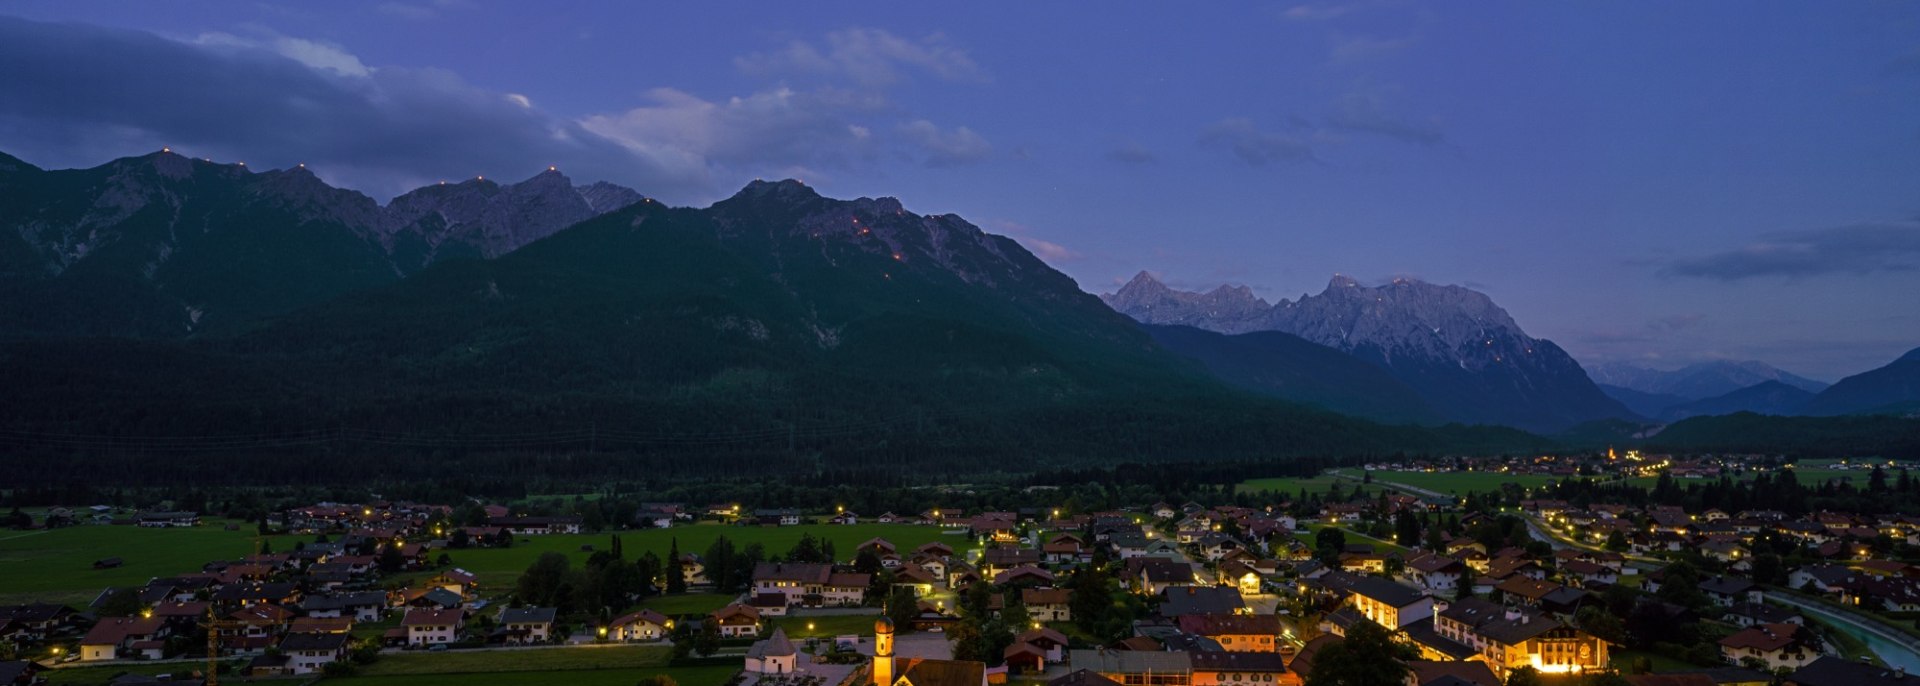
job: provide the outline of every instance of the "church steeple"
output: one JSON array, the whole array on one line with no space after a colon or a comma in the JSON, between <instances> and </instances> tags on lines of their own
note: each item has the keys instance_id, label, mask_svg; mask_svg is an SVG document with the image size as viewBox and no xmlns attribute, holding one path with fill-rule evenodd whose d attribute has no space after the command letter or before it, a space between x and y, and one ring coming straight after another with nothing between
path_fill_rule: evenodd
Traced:
<instances>
[{"instance_id":1,"label":"church steeple","mask_svg":"<svg viewBox=\"0 0 1920 686\"><path fill-rule=\"evenodd\" d=\"M894 627L891 618L883 616L875 621L875 650L872 668L872 686L892 686L895 680L893 649Z\"/></svg>"}]
</instances>

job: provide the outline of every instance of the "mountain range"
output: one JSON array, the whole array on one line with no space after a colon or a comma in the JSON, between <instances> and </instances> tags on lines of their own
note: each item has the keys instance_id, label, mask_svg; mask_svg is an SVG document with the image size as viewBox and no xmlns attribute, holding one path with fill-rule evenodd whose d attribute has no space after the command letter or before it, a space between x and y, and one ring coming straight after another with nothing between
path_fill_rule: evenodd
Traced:
<instances>
[{"instance_id":1,"label":"mountain range","mask_svg":"<svg viewBox=\"0 0 1920 686\"><path fill-rule=\"evenodd\" d=\"M1399 278L1379 287L1367 287L1350 278L1336 275L1321 293L1270 304L1244 287L1222 286L1206 293L1177 291L1144 271L1116 292L1102 297L1111 307L1145 324L1189 326L1231 336L1275 330L1349 355L1387 371L1448 421L1515 426L1534 431L1553 432L1598 419L1635 417L1632 412L1597 388L1574 359L1550 341L1529 337L1506 312L1485 295L1465 288Z\"/></svg>"},{"instance_id":2,"label":"mountain range","mask_svg":"<svg viewBox=\"0 0 1920 686\"><path fill-rule=\"evenodd\" d=\"M16 167L1 187L0 223L15 240L6 294L25 296L67 287L75 314L135 293L160 327L116 327L117 317L92 315L89 326L8 326L0 341L0 436L62 460L25 460L13 474L71 473L74 449L90 446L145 450L248 445L327 451L330 464L427 477L433 467L375 457L448 445L469 451L616 449L678 458L647 470L814 470L828 454L835 469L908 467L962 472L1090 461L1247 458L1287 455L1540 449L1544 440L1502 428L1386 426L1230 388L1007 238L987 233L955 215L919 215L892 198L830 199L795 181L756 182L708 208L671 208L644 199L558 229L606 196L548 172L509 187L476 181L418 190L382 207L358 194L326 187L302 171L257 172L162 154L119 160L81 175ZM253 462L177 464L215 480L260 469L305 470L307 461ZM257 261L257 270L230 270L217 258ZM58 247L96 239L102 248L61 253ZM195 443L208 435L252 438Z\"/></svg>"},{"instance_id":3,"label":"mountain range","mask_svg":"<svg viewBox=\"0 0 1920 686\"><path fill-rule=\"evenodd\" d=\"M612 184L578 185L552 169L511 185L480 179L424 187L385 203L326 184L305 168L262 171L159 152L86 169L49 171L0 154L0 388L0 442L10 443L9 475L54 480L77 471L136 474L146 456L191 451L235 456L169 463L182 474L213 481L267 473L325 481L345 469L436 479L461 455L621 450L646 463L556 462L526 474L641 468L648 474L893 469L949 474L1068 463L1362 454L1539 451L1552 443L1505 426L1550 431L1595 420L1637 420L1551 342L1530 337L1483 293L1407 280L1371 288L1337 276L1323 293L1269 305L1242 287L1184 294L1143 275L1117 293L1097 298L1008 238L987 233L955 214L917 215L892 198L826 199L798 181L756 182L708 208L672 208ZM1833 387L1880 408L1901 403L1903 371ZM1848 424L1848 445L1872 445L1904 424ZM273 454L329 456L327 460L263 460ZM1711 444L1715 431L1674 432Z\"/></svg>"},{"instance_id":4,"label":"mountain range","mask_svg":"<svg viewBox=\"0 0 1920 686\"><path fill-rule=\"evenodd\" d=\"M1776 381L1812 393L1818 393L1826 389L1829 384L1793 374L1759 361L1711 361L1688 365L1676 370L1666 371L1617 362L1585 365L1589 376L1604 387L1622 388L1640 393L1678 397L1687 401L1706 399L1769 381Z\"/></svg>"},{"instance_id":5,"label":"mountain range","mask_svg":"<svg viewBox=\"0 0 1920 686\"><path fill-rule=\"evenodd\" d=\"M482 178L421 188L382 206L366 195L329 186L304 166L256 173L243 166L193 159L164 150L87 169L47 171L0 153L0 219L9 231L0 232L0 317L15 333L175 338L279 315L355 290L391 283L445 258L499 256L581 221L644 200L637 192L606 183L577 187L552 168L521 183L503 185Z\"/></svg>"}]
</instances>

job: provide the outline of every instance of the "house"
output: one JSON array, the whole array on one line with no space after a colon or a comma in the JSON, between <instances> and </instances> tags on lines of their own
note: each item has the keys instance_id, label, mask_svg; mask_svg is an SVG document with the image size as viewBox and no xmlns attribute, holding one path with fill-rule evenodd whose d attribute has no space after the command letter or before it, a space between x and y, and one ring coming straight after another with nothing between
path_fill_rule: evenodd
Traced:
<instances>
[{"instance_id":1,"label":"house","mask_svg":"<svg viewBox=\"0 0 1920 686\"><path fill-rule=\"evenodd\" d=\"M1024 643L1016 640L1005 648L1002 655L1003 661L1009 670L1017 674L1039 674L1045 670L1048 659L1044 649L1029 643Z\"/></svg>"},{"instance_id":2,"label":"house","mask_svg":"<svg viewBox=\"0 0 1920 686\"><path fill-rule=\"evenodd\" d=\"M1026 588L1021 591L1022 603L1034 621L1045 622L1058 622L1071 621L1072 617L1070 606L1071 595L1069 589L1053 588Z\"/></svg>"},{"instance_id":3,"label":"house","mask_svg":"<svg viewBox=\"0 0 1920 686\"><path fill-rule=\"evenodd\" d=\"M803 518L802 514L798 509L786 508L776 509L757 509L753 511L752 515L757 523L763 526L790 526L799 525Z\"/></svg>"},{"instance_id":4,"label":"house","mask_svg":"<svg viewBox=\"0 0 1920 686\"><path fill-rule=\"evenodd\" d=\"M734 603L710 613L708 620L716 623L721 636L725 638L751 637L759 635L760 613L752 607L738 603Z\"/></svg>"},{"instance_id":5,"label":"house","mask_svg":"<svg viewBox=\"0 0 1920 686\"><path fill-rule=\"evenodd\" d=\"M1501 680L1485 662L1458 660L1451 661L1413 660L1406 663L1409 669L1408 682L1409 686L1501 686Z\"/></svg>"},{"instance_id":6,"label":"house","mask_svg":"<svg viewBox=\"0 0 1920 686\"><path fill-rule=\"evenodd\" d=\"M406 635L406 644L410 646L422 646L441 643L450 643L458 641L466 620L464 609L445 609L411 608L406 613L401 623Z\"/></svg>"},{"instance_id":7,"label":"house","mask_svg":"<svg viewBox=\"0 0 1920 686\"><path fill-rule=\"evenodd\" d=\"M1786 686L1908 686L1913 682L1905 681L1911 677L1902 670L1895 669L1823 655L1789 674L1785 680Z\"/></svg>"},{"instance_id":8,"label":"house","mask_svg":"<svg viewBox=\"0 0 1920 686\"><path fill-rule=\"evenodd\" d=\"M1131 581L1135 584L1134 590L1143 595L1158 595L1170 587L1195 585L1196 581L1191 564L1181 561L1151 557L1141 557L1129 562L1129 566L1137 562L1139 566Z\"/></svg>"},{"instance_id":9,"label":"house","mask_svg":"<svg viewBox=\"0 0 1920 686\"><path fill-rule=\"evenodd\" d=\"M381 620L388 601L386 594L378 591L369 591L344 594L305 597L299 606L309 617L323 618L334 617L348 617L360 622L377 622Z\"/></svg>"},{"instance_id":10,"label":"house","mask_svg":"<svg viewBox=\"0 0 1920 686\"><path fill-rule=\"evenodd\" d=\"M1015 644L1027 644L1039 649L1042 653L1046 660L1057 662L1064 658L1065 647L1069 644L1069 640L1062 632L1049 628L1028 629L1015 637Z\"/></svg>"},{"instance_id":11,"label":"house","mask_svg":"<svg viewBox=\"0 0 1920 686\"><path fill-rule=\"evenodd\" d=\"M895 571L893 577L893 586L909 588L917 598L931 594L938 581L936 576L924 568L916 566L906 566Z\"/></svg>"},{"instance_id":12,"label":"house","mask_svg":"<svg viewBox=\"0 0 1920 686\"><path fill-rule=\"evenodd\" d=\"M1418 585L1430 593L1452 595L1459 583L1467 568L1465 564L1454 558L1433 553L1426 553L1415 557L1406 561L1407 574Z\"/></svg>"},{"instance_id":13,"label":"house","mask_svg":"<svg viewBox=\"0 0 1920 686\"><path fill-rule=\"evenodd\" d=\"M1511 670L1524 666L1531 666L1543 672L1574 672L1603 668L1608 662L1608 645L1605 641L1532 610L1507 608L1481 598L1467 598L1455 602L1436 616L1434 626L1436 634L1473 650L1504 678Z\"/></svg>"},{"instance_id":14,"label":"house","mask_svg":"<svg viewBox=\"0 0 1920 686\"><path fill-rule=\"evenodd\" d=\"M557 608L503 608L496 617L496 628L490 640L497 638L500 642L511 645L522 645L546 643L552 640L555 635L554 626L557 615Z\"/></svg>"},{"instance_id":15,"label":"house","mask_svg":"<svg viewBox=\"0 0 1920 686\"><path fill-rule=\"evenodd\" d=\"M1748 627L1766 624L1784 623L1803 624L1805 620L1795 611L1763 603L1740 602L1726 609L1722 616L1728 621L1742 627Z\"/></svg>"},{"instance_id":16,"label":"house","mask_svg":"<svg viewBox=\"0 0 1920 686\"><path fill-rule=\"evenodd\" d=\"M810 607L827 606L855 606L863 601L871 578L870 574L836 572L831 564L813 563L776 563L757 564L752 575L755 594L777 593L785 596L787 606L805 605Z\"/></svg>"},{"instance_id":17,"label":"house","mask_svg":"<svg viewBox=\"0 0 1920 686\"><path fill-rule=\"evenodd\" d=\"M1162 593L1162 602L1159 609L1162 616L1171 617L1194 614L1247 614L1249 611L1242 596L1236 589L1225 587L1180 586L1165 589Z\"/></svg>"},{"instance_id":18,"label":"house","mask_svg":"<svg viewBox=\"0 0 1920 686\"><path fill-rule=\"evenodd\" d=\"M45 665L27 660L0 661L0 686L44 686L47 682L46 677L39 675L48 669Z\"/></svg>"},{"instance_id":19,"label":"house","mask_svg":"<svg viewBox=\"0 0 1920 686\"><path fill-rule=\"evenodd\" d=\"M0 638L7 638L17 643L25 641L39 641L72 626L81 617L75 610L65 605L50 603L29 603L0 607Z\"/></svg>"},{"instance_id":20,"label":"house","mask_svg":"<svg viewBox=\"0 0 1920 686\"><path fill-rule=\"evenodd\" d=\"M659 612L649 609L643 609L614 619L606 628L606 638L611 641L621 642L654 641L665 638L671 631L674 625L673 621Z\"/></svg>"},{"instance_id":21,"label":"house","mask_svg":"<svg viewBox=\"0 0 1920 686\"><path fill-rule=\"evenodd\" d=\"M1724 607L1730 607L1738 603L1758 603L1763 601L1765 595L1760 588L1748 579L1723 575L1706 579L1700 582L1699 587L1715 604Z\"/></svg>"},{"instance_id":22,"label":"house","mask_svg":"<svg viewBox=\"0 0 1920 686\"><path fill-rule=\"evenodd\" d=\"M1417 589L1376 577L1360 577L1349 585L1347 603L1364 617L1391 630L1398 630L1410 624L1433 616L1434 608L1433 598Z\"/></svg>"},{"instance_id":23,"label":"house","mask_svg":"<svg viewBox=\"0 0 1920 686\"><path fill-rule=\"evenodd\" d=\"M782 629L776 628L770 637L754 642L745 657L744 670L750 673L773 674L789 674L796 670L798 653Z\"/></svg>"},{"instance_id":24,"label":"house","mask_svg":"<svg viewBox=\"0 0 1920 686\"><path fill-rule=\"evenodd\" d=\"M162 657L160 648L148 646L154 643L161 643L169 633L164 619L158 617L126 618L101 618L79 642L81 661L91 661L125 659L140 657L155 659Z\"/></svg>"},{"instance_id":25,"label":"house","mask_svg":"<svg viewBox=\"0 0 1920 686\"><path fill-rule=\"evenodd\" d=\"M525 516L513 517L502 516L489 518L486 525L500 528L516 536L560 534L577 534L581 532L582 521L581 517L561 516Z\"/></svg>"},{"instance_id":26,"label":"house","mask_svg":"<svg viewBox=\"0 0 1920 686\"><path fill-rule=\"evenodd\" d=\"M1800 668L1822 656L1814 640L1804 627L1789 622L1748 627L1719 641L1722 657L1732 664L1741 664L1749 658L1761 660L1771 670Z\"/></svg>"},{"instance_id":27,"label":"house","mask_svg":"<svg viewBox=\"0 0 1920 686\"><path fill-rule=\"evenodd\" d=\"M1054 575L1041 568L1033 566L1021 566L1002 571L994 576L993 581L994 585L1025 584L1052 584L1055 580Z\"/></svg>"},{"instance_id":28,"label":"house","mask_svg":"<svg viewBox=\"0 0 1920 686\"><path fill-rule=\"evenodd\" d=\"M351 636L345 633L288 633L280 642L278 647L282 656L288 659L286 669L289 673L297 675L311 674L324 670L325 666L344 658Z\"/></svg>"},{"instance_id":29,"label":"house","mask_svg":"<svg viewBox=\"0 0 1920 686\"><path fill-rule=\"evenodd\" d=\"M134 520L137 526L151 528L188 527L197 526L199 522L199 514L194 512L178 512L165 511L161 512L142 512L135 515Z\"/></svg>"},{"instance_id":30,"label":"house","mask_svg":"<svg viewBox=\"0 0 1920 686\"><path fill-rule=\"evenodd\" d=\"M1159 650L1071 650L1068 661L1077 669L1087 671L1114 682L1138 686L1190 686L1192 667L1191 653Z\"/></svg>"},{"instance_id":31,"label":"house","mask_svg":"<svg viewBox=\"0 0 1920 686\"><path fill-rule=\"evenodd\" d=\"M1191 670L1190 677L1192 686L1301 686L1303 677L1287 669L1287 658L1277 653L1259 652L1222 652L1202 651L1190 653Z\"/></svg>"},{"instance_id":32,"label":"house","mask_svg":"<svg viewBox=\"0 0 1920 686\"><path fill-rule=\"evenodd\" d=\"M1281 627L1277 615L1183 615L1178 618L1177 625L1182 633L1212 639L1220 645L1222 650L1233 652L1277 652Z\"/></svg>"}]
</instances>

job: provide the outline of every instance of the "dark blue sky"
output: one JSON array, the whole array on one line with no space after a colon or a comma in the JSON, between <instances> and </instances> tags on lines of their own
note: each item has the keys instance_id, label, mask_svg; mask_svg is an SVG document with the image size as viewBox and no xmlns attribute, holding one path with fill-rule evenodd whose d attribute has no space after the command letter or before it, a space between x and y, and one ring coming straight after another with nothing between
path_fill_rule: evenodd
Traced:
<instances>
[{"instance_id":1,"label":"dark blue sky","mask_svg":"<svg viewBox=\"0 0 1920 686\"><path fill-rule=\"evenodd\" d=\"M1335 271L1373 282L1403 275L1486 290L1533 335L1554 339L1584 361L1638 360L1665 367L1708 358L1758 359L1827 380L1883 364L1920 341L1920 4L1892 2L1637 2L1006 5L968 14L928 4L759 3L720 7L405 0L383 3L12 2L1 9L0 148L46 167L88 166L161 146L263 169L305 162L326 178L384 199L416 184L479 175L518 180L556 163L578 181L612 180L679 204L707 204L756 177L800 177L829 196L896 195L917 212L958 212L991 231L1013 235L1092 292L1108 291L1143 268L1182 288L1244 282L1269 300L1319 291Z\"/></svg>"}]
</instances>

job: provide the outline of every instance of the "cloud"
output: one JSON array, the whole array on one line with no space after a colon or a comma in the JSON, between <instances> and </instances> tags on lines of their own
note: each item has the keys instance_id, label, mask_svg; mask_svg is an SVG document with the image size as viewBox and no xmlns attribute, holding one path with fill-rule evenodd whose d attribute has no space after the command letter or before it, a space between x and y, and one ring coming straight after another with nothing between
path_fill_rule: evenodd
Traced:
<instances>
[{"instance_id":1,"label":"cloud","mask_svg":"<svg viewBox=\"0 0 1920 686\"><path fill-rule=\"evenodd\" d=\"M1108 160L1125 164L1150 164L1158 161L1158 157L1150 150L1136 142L1127 142L1109 151L1105 156Z\"/></svg>"},{"instance_id":2,"label":"cloud","mask_svg":"<svg viewBox=\"0 0 1920 686\"><path fill-rule=\"evenodd\" d=\"M921 119L900 125L897 130L898 134L921 152L922 162L928 166L937 167L953 166L982 161L992 154L992 146L988 141L970 129L963 126L945 132L929 120Z\"/></svg>"},{"instance_id":3,"label":"cloud","mask_svg":"<svg viewBox=\"0 0 1920 686\"><path fill-rule=\"evenodd\" d=\"M1014 221L1003 219L995 219L988 222L991 227L1005 235L1011 237L1041 259L1051 264L1055 264L1083 259L1085 255L1060 244L1033 236L1033 230L1029 227Z\"/></svg>"},{"instance_id":4,"label":"cloud","mask_svg":"<svg viewBox=\"0 0 1920 686\"><path fill-rule=\"evenodd\" d=\"M1248 118L1229 118L1207 127L1201 134L1200 141L1202 145L1229 149L1246 164L1258 167L1281 162L1317 161L1311 147L1299 139L1286 134L1262 131Z\"/></svg>"},{"instance_id":5,"label":"cloud","mask_svg":"<svg viewBox=\"0 0 1920 686\"><path fill-rule=\"evenodd\" d=\"M1879 272L1905 272L1920 269L1920 221L1896 221L1774 233L1763 236L1761 241L1729 251L1671 262L1661 272L1668 275L1732 281L1764 277L1798 278L1838 274L1864 275Z\"/></svg>"},{"instance_id":6,"label":"cloud","mask_svg":"<svg viewBox=\"0 0 1920 686\"><path fill-rule=\"evenodd\" d=\"M653 194L696 192L702 180L658 164L568 120L511 101L502 94L474 87L448 71L426 68L371 68L333 45L281 37L208 36L205 41L183 42L135 31L0 17L0 108L0 148L46 164L90 166L112 156L169 145L201 156L282 165L304 162L326 177L376 192L394 193L435 180L485 174L510 178L555 163L576 175L631 184Z\"/></svg>"},{"instance_id":7,"label":"cloud","mask_svg":"<svg viewBox=\"0 0 1920 686\"><path fill-rule=\"evenodd\" d=\"M844 79L869 87L887 86L905 79L907 70L919 70L948 81L985 82L991 79L971 58L966 51L949 43L940 33L917 40L902 38L884 30L863 28L851 28L828 33L823 47L797 39L781 50L768 53L756 53L734 59L735 66L743 72L758 76L812 75Z\"/></svg>"},{"instance_id":8,"label":"cloud","mask_svg":"<svg viewBox=\"0 0 1920 686\"><path fill-rule=\"evenodd\" d=\"M1383 105L1383 100L1379 95L1355 92L1346 94L1336 103L1326 121L1328 127L1339 131L1374 134L1405 142L1428 146L1437 145L1445 141L1445 136L1435 124L1414 122L1388 114Z\"/></svg>"},{"instance_id":9,"label":"cloud","mask_svg":"<svg viewBox=\"0 0 1920 686\"><path fill-rule=\"evenodd\" d=\"M1289 21L1307 22L1332 20L1362 8L1360 3L1336 3L1319 5L1309 4L1297 5L1284 10L1281 14L1282 18Z\"/></svg>"},{"instance_id":10,"label":"cloud","mask_svg":"<svg viewBox=\"0 0 1920 686\"><path fill-rule=\"evenodd\" d=\"M874 98L841 91L799 92L784 87L720 101L710 101L674 88L657 88L646 93L647 104L618 113L589 116L580 123L588 131L605 137L662 167L700 178L723 172L811 166L845 167L872 154L872 134L867 127L847 123L848 116L880 108L884 103Z\"/></svg>"},{"instance_id":11,"label":"cloud","mask_svg":"<svg viewBox=\"0 0 1920 686\"><path fill-rule=\"evenodd\" d=\"M355 56L334 44L271 34L249 38L221 32L201 34L194 40L196 44L226 51L265 50L293 60L313 69L329 71L342 76L365 77L370 75L370 70Z\"/></svg>"},{"instance_id":12,"label":"cloud","mask_svg":"<svg viewBox=\"0 0 1920 686\"><path fill-rule=\"evenodd\" d=\"M388 15L413 20L427 20L436 18L445 10L472 8L472 3L467 0L433 0L424 3L386 2L375 6L376 11Z\"/></svg>"}]
</instances>

